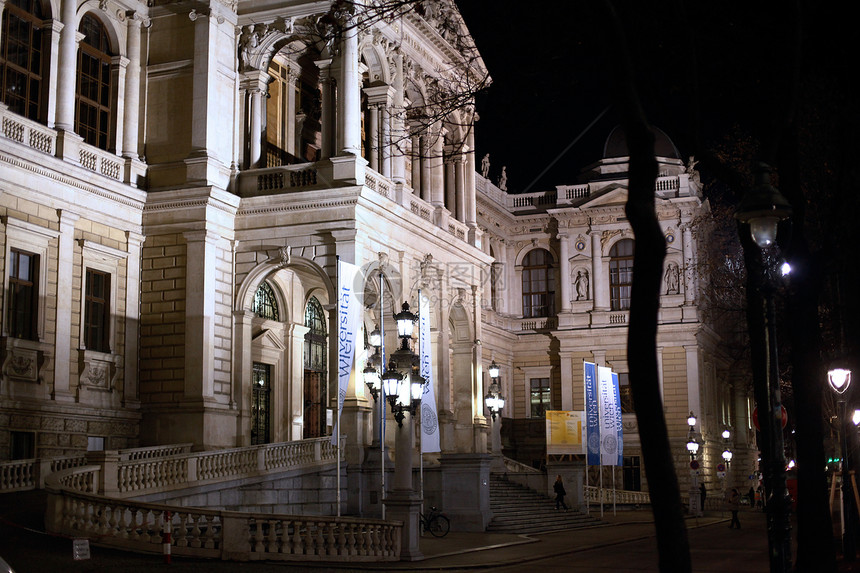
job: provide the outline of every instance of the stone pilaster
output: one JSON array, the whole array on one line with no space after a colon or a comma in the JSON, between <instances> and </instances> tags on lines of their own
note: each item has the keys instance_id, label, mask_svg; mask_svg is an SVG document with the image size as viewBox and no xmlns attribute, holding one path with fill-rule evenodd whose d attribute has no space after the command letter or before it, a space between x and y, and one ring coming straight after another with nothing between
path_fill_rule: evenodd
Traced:
<instances>
[{"instance_id":1,"label":"stone pilaster","mask_svg":"<svg viewBox=\"0 0 860 573\"><path fill-rule=\"evenodd\" d=\"M185 361L185 378L184 397L189 400L211 400L214 395L214 382L213 377L215 369L214 349L216 345L215 332L216 260L216 244L220 237L216 233L209 231L191 231L183 234L187 242L186 257L186 278Z\"/></svg>"},{"instance_id":2,"label":"stone pilaster","mask_svg":"<svg viewBox=\"0 0 860 573\"><path fill-rule=\"evenodd\" d=\"M56 319L55 353L54 360L54 386L53 399L57 401L70 402L75 400L70 388L71 328L74 253L74 230L76 221L80 218L78 214L66 211L58 211L60 233L58 240Z\"/></svg>"},{"instance_id":3,"label":"stone pilaster","mask_svg":"<svg viewBox=\"0 0 860 573\"><path fill-rule=\"evenodd\" d=\"M126 233L128 254L127 262L125 329L125 342L123 403L125 407L135 409L139 408L140 404L138 368L139 358L140 304L141 249L144 236L130 231Z\"/></svg>"}]
</instances>

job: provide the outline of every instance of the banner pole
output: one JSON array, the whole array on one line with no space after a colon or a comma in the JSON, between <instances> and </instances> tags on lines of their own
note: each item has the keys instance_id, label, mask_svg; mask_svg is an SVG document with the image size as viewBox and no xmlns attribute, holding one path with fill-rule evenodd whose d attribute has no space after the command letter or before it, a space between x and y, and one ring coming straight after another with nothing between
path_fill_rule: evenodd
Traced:
<instances>
[{"instance_id":1,"label":"banner pole","mask_svg":"<svg viewBox=\"0 0 860 573\"><path fill-rule=\"evenodd\" d=\"M385 397L385 387L382 383L380 390L380 454L381 476L381 495L380 499L381 507L381 518L385 520L385 511L386 507L384 502L385 494L385 428L386 420ZM384 289L383 273L380 265L379 274L379 309L380 331L380 346L381 374L385 374L385 340L383 287Z\"/></svg>"},{"instance_id":2,"label":"banner pole","mask_svg":"<svg viewBox=\"0 0 860 573\"><path fill-rule=\"evenodd\" d=\"M600 454L600 466L599 475L600 485L599 489L600 501L600 513L602 519L604 512L603 486L603 472L602 455L602 451Z\"/></svg>"},{"instance_id":3,"label":"banner pole","mask_svg":"<svg viewBox=\"0 0 860 573\"><path fill-rule=\"evenodd\" d=\"M341 450L342 446L341 441L341 418L340 395L340 387L338 379L337 392L337 419L335 429L337 433L337 443L336 482L337 491L336 495L337 505L337 517L341 517ZM336 255L335 285L339 285L340 275L340 256ZM338 319L337 324L340 325L340 305L337 305L338 311Z\"/></svg>"},{"instance_id":4,"label":"banner pole","mask_svg":"<svg viewBox=\"0 0 860 573\"><path fill-rule=\"evenodd\" d=\"M420 508L420 512L424 514L424 485L423 462L423 436L421 414L421 407L419 404L418 417L418 427L419 471L420 493L421 501ZM419 322L418 350L419 362L419 376L421 372L420 362L422 354L424 341L423 338L423 330ZM419 320L420 322L420 311L422 307L422 294L421 289L418 289L418 296Z\"/></svg>"}]
</instances>

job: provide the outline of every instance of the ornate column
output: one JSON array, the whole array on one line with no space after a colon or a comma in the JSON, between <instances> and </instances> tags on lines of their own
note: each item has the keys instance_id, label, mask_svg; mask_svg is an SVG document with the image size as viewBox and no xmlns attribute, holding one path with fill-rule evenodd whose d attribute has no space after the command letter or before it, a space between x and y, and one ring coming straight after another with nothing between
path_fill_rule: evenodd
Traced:
<instances>
[{"instance_id":1,"label":"ornate column","mask_svg":"<svg viewBox=\"0 0 860 573\"><path fill-rule=\"evenodd\" d=\"M245 91L248 110L249 125L246 131L248 140L248 169L265 167L262 157L262 148L263 126L262 115L265 111L263 107L263 99L266 88L271 78L264 72L257 70L249 70L239 86Z\"/></svg>"},{"instance_id":2,"label":"ornate column","mask_svg":"<svg viewBox=\"0 0 860 573\"><path fill-rule=\"evenodd\" d=\"M63 0L61 8L61 20L63 24L63 28L60 34L59 49L59 58L57 70L57 96L56 129L73 133L74 129L77 55L77 44L79 40L76 24L77 0Z\"/></svg>"},{"instance_id":3,"label":"ornate column","mask_svg":"<svg viewBox=\"0 0 860 573\"><path fill-rule=\"evenodd\" d=\"M431 167L430 156L432 152L430 145L430 133L425 130L421 136L420 141L420 160L421 174L420 178L421 188L420 197L425 201L430 202L432 190Z\"/></svg>"},{"instance_id":4,"label":"ornate column","mask_svg":"<svg viewBox=\"0 0 860 573\"><path fill-rule=\"evenodd\" d=\"M422 179L421 156L421 137L414 133L411 137L411 185L414 191L420 195L422 186L421 183Z\"/></svg>"},{"instance_id":5,"label":"ornate column","mask_svg":"<svg viewBox=\"0 0 860 573\"><path fill-rule=\"evenodd\" d=\"M341 106L339 110L342 120L338 122L343 131L341 143L339 151L344 154L351 154L359 157L361 153L360 128L360 76L358 72L359 57L358 50L358 30L352 14L348 14L345 18L341 51L341 80L338 87L339 99Z\"/></svg>"},{"instance_id":6,"label":"ornate column","mask_svg":"<svg viewBox=\"0 0 860 573\"><path fill-rule=\"evenodd\" d=\"M125 95L125 108L122 147L122 156L126 158L138 159L138 131L140 112L139 108L140 92L141 31L141 21L137 16L135 11L126 11L128 36L127 41L127 52L129 61L126 72Z\"/></svg>"},{"instance_id":7,"label":"ornate column","mask_svg":"<svg viewBox=\"0 0 860 573\"><path fill-rule=\"evenodd\" d=\"M59 70L59 65L60 41L64 25L59 19L51 20L51 27L44 30L45 32L50 34L49 39L49 58L50 60L49 69L54 70ZM55 124L58 105L58 81L59 73L51 73L47 79L48 86L47 89L47 116L46 121L48 126L54 128Z\"/></svg>"},{"instance_id":8,"label":"ornate column","mask_svg":"<svg viewBox=\"0 0 860 573\"><path fill-rule=\"evenodd\" d=\"M54 367L54 386L53 399L57 401L73 402L74 398L70 389L71 351L71 323L73 292L72 283L74 260L74 229L76 221L80 218L78 214L66 211L58 211L60 234L58 238L57 283L55 346Z\"/></svg>"},{"instance_id":9,"label":"ornate column","mask_svg":"<svg viewBox=\"0 0 860 573\"><path fill-rule=\"evenodd\" d=\"M592 242L592 288L595 310L610 310L608 277L606 277L603 269L602 244L601 238L603 234L598 230L593 229L590 231Z\"/></svg>"},{"instance_id":10,"label":"ornate column","mask_svg":"<svg viewBox=\"0 0 860 573\"><path fill-rule=\"evenodd\" d=\"M381 106L381 135L380 158L380 171L382 175L390 178L392 173L392 152L391 123L392 117L390 111L390 97L389 103Z\"/></svg>"},{"instance_id":11,"label":"ornate column","mask_svg":"<svg viewBox=\"0 0 860 573\"><path fill-rule=\"evenodd\" d=\"M444 188L445 192L444 204L450 213L454 214L456 210L455 165L452 157L448 156L444 163L445 183Z\"/></svg>"},{"instance_id":12,"label":"ornate column","mask_svg":"<svg viewBox=\"0 0 860 573\"><path fill-rule=\"evenodd\" d=\"M456 155L454 160L455 170L455 212L455 218L461 222L465 222L465 216L466 172L467 159L462 153Z\"/></svg>"},{"instance_id":13,"label":"ornate column","mask_svg":"<svg viewBox=\"0 0 860 573\"><path fill-rule=\"evenodd\" d=\"M407 135L404 128L405 110L403 72L403 56L399 49L394 51L395 73L393 84L393 113L391 130L393 142L390 146L391 164L391 177L395 183L405 183L406 167L406 159L405 152Z\"/></svg>"},{"instance_id":14,"label":"ornate column","mask_svg":"<svg viewBox=\"0 0 860 573\"><path fill-rule=\"evenodd\" d=\"M121 146L124 139L124 132L126 112L125 104L127 67L130 60L122 56L113 56L111 64L111 80L113 85L117 86L116 97L111 96L114 109L114 115L112 122L114 133L112 137L108 142L108 150L118 154L122 152Z\"/></svg>"},{"instance_id":15,"label":"ornate column","mask_svg":"<svg viewBox=\"0 0 860 573\"><path fill-rule=\"evenodd\" d=\"M321 97L321 150L320 155L322 159L326 159L332 156L333 128L332 120L333 102L333 95L331 71L332 59L322 59L314 62L320 71Z\"/></svg>"},{"instance_id":16,"label":"ornate column","mask_svg":"<svg viewBox=\"0 0 860 573\"><path fill-rule=\"evenodd\" d=\"M438 121L433 126L429 135L432 137L430 155L429 159L430 165L431 186L430 191L430 203L435 207L444 207L444 179L443 146L444 140L442 127Z\"/></svg>"},{"instance_id":17,"label":"ornate column","mask_svg":"<svg viewBox=\"0 0 860 573\"><path fill-rule=\"evenodd\" d=\"M391 138L386 124L390 119L386 109L391 100L392 88L386 85L364 88L370 110L371 124L369 130L371 143L370 167L385 176L390 176L390 162L389 152L387 148L390 142L386 140ZM389 161L387 168L386 161Z\"/></svg>"},{"instance_id":18,"label":"ornate column","mask_svg":"<svg viewBox=\"0 0 860 573\"><path fill-rule=\"evenodd\" d=\"M476 205L476 201L475 158L474 153L475 149L474 138L474 112L472 115L472 124L469 126L466 144L467 162L465 173L465 223L470 229L470 243L477 246L480 240L479 232L477 228Z\"/></svg>"},{"instance_id":19,"label":"ornate column","mask_svg":"<svg viewBox=\"0 0 860 573\"><path fill-rule=\"evenodd\" d=\"M366 127L366 132L368 135L368 155L369 167L380 172L379 161L379 107L375 104L368 104L368 124Z\"/></svg>"},{"instance_id":20,"label":"ornate column","mask_svg":"<svg viewBox=\"0 0 860 573\"><path fill-rule=\"evenodd\" d=\"M569 257L569 236L560 232L557 237L559 241L560 249L561 299L561 312L568 313L571 311L571 273Z\"/></svg>"}]
</instances>

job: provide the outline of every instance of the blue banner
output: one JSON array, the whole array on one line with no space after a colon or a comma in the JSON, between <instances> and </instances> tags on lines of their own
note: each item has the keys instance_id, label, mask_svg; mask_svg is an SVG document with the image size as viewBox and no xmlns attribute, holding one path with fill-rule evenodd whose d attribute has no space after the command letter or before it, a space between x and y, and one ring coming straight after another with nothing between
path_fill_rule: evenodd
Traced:
<instances>
[{"instance_id":1,"label":"blue banner","mask_svg":"<svg viewBox=\"0 0 860 573\"><path fill-rule=\"evenodd\" d=\"M622 415L620 403L620 394L618 374L612 371L612 381L614 390L616 411L615 419L616 423L616 434L618 451L616 465L623 468L623 430Z\"/></svg>"},{"instance_id":2,"label":"blue banner","mask_svg":"<svg viewBox=\"0 0 860 573\"><path fill-rule=\"evenodd\" d=\"M584 362L585 392L586 425L587 447L587 465L600 465L600 422L596 368L595 363Z\"/></svg>"}]
</instances>

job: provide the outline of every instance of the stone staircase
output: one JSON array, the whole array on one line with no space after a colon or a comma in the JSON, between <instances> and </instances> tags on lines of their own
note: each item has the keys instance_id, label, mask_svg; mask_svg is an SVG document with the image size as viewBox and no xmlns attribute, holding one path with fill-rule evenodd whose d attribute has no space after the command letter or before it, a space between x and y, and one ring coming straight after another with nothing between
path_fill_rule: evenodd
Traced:
<instances>
[{"instance_id":1,"label":"stone staircase","mask_svg":"<svg viewBox=\"0 0 860 573\"><path fill-rule=\"evenodd\" d=\"M566 510L555 510L555 499L539 493L525 486L511 482L499 474L491 474L490 483L490 505L493 515L486 532L519 534L538 533L560 530L575 529L604 525L600 520L572 509Z\"/></svg>"}]
</instances>

